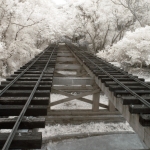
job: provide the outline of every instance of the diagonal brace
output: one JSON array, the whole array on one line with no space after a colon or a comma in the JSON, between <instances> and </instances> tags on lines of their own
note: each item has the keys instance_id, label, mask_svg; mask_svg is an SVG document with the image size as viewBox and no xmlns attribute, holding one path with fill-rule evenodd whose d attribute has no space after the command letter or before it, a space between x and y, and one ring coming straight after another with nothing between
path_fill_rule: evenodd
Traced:
<instances>
[{"instance_id":1,"label":"diagonal brace","mask_svg":"<svg viewBox=\"0 0 150 150\"><path fill-rule=\"evenodd\" d=\"M51 103L50 106L58 105L59 104L70 101L76 99L89 95L96 93L100 91L100 89L97 89L90 92L87 92L73 96L67 97L69 98L62 99L58 101L54 102Z\"/></svg>"},{"instance_id":2,"label":"diagonal brace","mask_svg":"<svg viewBox=\"0 0 150 150\"><path fill-rule=\"evenodd\" d=\"M57 92L59 94L64 95L68 97L72 96L73 95L66 92L58 90L54 88L53 87L52 92L56 93L54 92ZM94 103L90 100L85 98L75 98L78 100L91 104L92 104ZM99 102L99 107L108 108L108 106L104 104L100 103Z\"/></svg>"},{"instance_id":3,"label":"diagonal brace","mask_svg":"<svg viewBox=\"0 0 150 150\"><path fill-rule=\"evenodd\" d=\"M60 93L58 94L64 95L69 97L73 95L66 92L58 90L54 88L51 90L54 92ZM76 98L76 99L90 104L94 104L93 103L92 101L85 98ZM99 107L109 108L108 107L108 106L104 104L99 103ZM51 104L53 103L51 103L50 106L53 106ZM92 93L87 92L90 93L88 95ZM77 95L76 94L76 96L77 96Z\"/></svg>"}]
</instances>

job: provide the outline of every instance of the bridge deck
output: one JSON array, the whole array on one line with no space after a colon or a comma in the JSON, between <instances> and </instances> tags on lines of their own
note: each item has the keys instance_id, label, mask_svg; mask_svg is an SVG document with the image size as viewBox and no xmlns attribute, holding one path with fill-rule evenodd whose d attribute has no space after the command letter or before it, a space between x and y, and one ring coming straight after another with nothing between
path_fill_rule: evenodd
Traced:
<instances>
[{"instance_id":1,"label":"bridge deck","mask_svg":"<svg viewBox=\"0 0 150 150\"><path fill-rule=\"evenodd\" d=\"M69 48L73 55L90 75L94 80L98 86L105 94L109 99L110 103L120 112L139 136L142 141L146 144L149 149L150 147L150 110L149 106L150 98L149 93L150 95L150 88L149 83L144 82L144 79L141 79L137 77L130 75L122 70L110 64L99 58L79 49L76 47L71 45Z\"/></svg>"}]
</instances>

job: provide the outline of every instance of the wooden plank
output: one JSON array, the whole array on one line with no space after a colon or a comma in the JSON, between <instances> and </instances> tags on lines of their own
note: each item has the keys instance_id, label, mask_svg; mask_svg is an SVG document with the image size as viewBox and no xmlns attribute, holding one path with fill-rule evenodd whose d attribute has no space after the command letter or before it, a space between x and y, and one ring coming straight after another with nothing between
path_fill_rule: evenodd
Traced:
<instances>
[{"instance_id":1,"label":"wooden plank","mask_svg":"<svg viewBox=\"0 0 150 150\"><path fill-rule=\"evenodd\" d=\"M128 86L128 88L130 88L132 90L144 90L149 89L147 87L143 86ZM120 90L124 90L124 88L120 86L113 86L109 85L110 92L111 91Z\"/></svg>"},{"instance_id":2,"label":"wooden plank","mask_svg":"<svg viewBox=\"0 0 150 150\"><path fill-rule=\"evenodd\" d=\"M0 104L3 105L24 105L28 99L28 97L0 97ZM49 103L49 101L50 97L34 97L31 101L30 105L48 105Z\"/></svg>"},{"instance_id":3,"label":"wooden plank","mask_svg":"<svg viewBox=\"0 0 150 150\"><path fill-rule=\"evenodd\" d=\"M45 126L45 118L41 118L29 117L24 117L19 127L19 129L27 129L40 128L44 128ZM0 129L12 129L17 119L18 118L0 118Z\"/></svg>"},{"instance_id":4,"label":"wooden plank","mask_svg":"<svg viewBox=\"0 0 150 150\"><path fill-rule=\"evenodd\" d=\"M19 81L38 81L39 78L31 77L27 78L29 77L22 77L17 80ZM43 81L51 81L52 79L52 77L44 77L40 80ZM5 80L10 81L14 80L14 77L9 77Z\"/></svg>"},{"instance_id":5,"label":"wooden plank","mask_svg":"<svg viewBox=\"0 0 150 150\"><path fill-rule=\"evenodd\" d=\"M78 123L85 122L103 122L107 123L105 122L109 123L112 122L110 123L114 122L113 123L119 122L123 122L126 120L120 115L102 115L98 116L50 116L46 117L46 124L53 124L54 122L57 123L61 123L65 124L70 123L75 123L80 122Z\"/></svg>"},{"instance_id":6,"label":"wooden plank","mask_svg":"<svg viewBox=\"0 0 150 150\"><path fill-rule=\"evenodd\" d=\"M124 90L117 90L113 92L114 94L114 96L121 95L131 95L128 91ZM135 93L141 95L150 94L150 90L133 90Z\"/></svg>"},{"instance_id":7,"label":"wooden plank","mask_svg":"<svg viewBox=\"0 0 150 150\"><path fill-rule=\"evenodd\" d=\"M73 96L71 96L68 98L62 99L58 101L50 103L50 106L58 105L59 104L70 101L74 99L77 99L85 96L90 95L94 93L96 93L100 91L101 90L97 89L90 92L87 92Z\"/></svg>"},{"instance_id":8,"label":"wooden plank","mask_svg":"<svg viewBox=\"0 0 150 150\"><path fill-rule=\"evenodd\" d=\"M41 71L29 71L25 72L25 74L41 74L43 72ZM14 74L20 74L22 72L20 71L15 71ZM47 73L52 73L55 71L52 70ZM48 72L44 72L46 73Z\"/></svg>"},{"instance_id":9,"label":"wooden plank","mask_svg":"<svg viewBox=\"0 0 150 150\"><path fill-rule=\"evenodd\" d=\"M93 112L92 110L88 109L82 109L70 110L72 109L66 110L61 110L57 109L53 110L54 109L50 110L48 108L48 116L60 116L65 115L63 116L67 115L71 115L76 116L80 115L78 116L83 115L87 116L91 115L89 116L98 115L119 115L121 114L117 111L113 112L109 112L108 110L104 109L102 109L97 112Z\"/></svg>"},{"instance_id":10,"label":"wooden plank","mask_svg":"<svg viewBox=\"0 0 150 150\"><path fill-rule=\"evenodd\" d=\"M26 74L22 75L22 77L39 77L41 75L39 74ZM53 74L44 74L43 77L53 77ZM18 74L15 74L11 75L11 77L16 77L17 75Z\"/></svg>"},{"instance_id":11,"label":"wooden plank","mask_svg":"<svg viewBox=\"0 0 150 150\"><path fill-rule=\"evenodd\" d=\"M10 90L33 90L33 89L35 85L21 85L16 84L12 85L9 89ZM39 85L37 88L37 90L50 90L51 89L51 85ZM0 85L0 90L4 89L5 87L5 85Z\"/></svg>"},{"instance_id":12,"label":"wooden plank","mask_svg":"<svg viewBox=\"0 0 150 150\"><path fill-rule=\"evenodd\" d=\"M0 105L0 116L18 116L23 108L23 105ZM25 114L25 116L46 116L47 114L47 106L43 105L30 105L27 110Z\"/></svg>"},{"instance_id":13,"label":"wooden plank","mask_svg":"<svg viewBox=\"0 0 150 150\"><path fill-rule=\"evenodd\" d=\"M93 87L91 86L84 86L86 87L80 86L55 86L55 84L52 88L53 91L53 89L58 90L64 90L62 91L67 90L71 90L69 89L74 90L93 90Z\"/></svg>"},{"instance_id":14,"label":"wooden plank","mask_svg":"<svg viewBox=\"0 0 150 150\"><path fill-rule=\"evenodd\" d=\"M142 105L130 105L129 108L129 112L132 114L139 114L143 113L144 114L149 114L150 112L150 108L148 108L148 107L141 104Z\"/></svg>"},{"instance_id":15,"label":"wooden plank","mask_svg":"<svg viewBox=\"0 0 150 150\"><path fill-rule=\"evenodd\" d=\"M1 96L6 97L10 97L8 96L14 97L16 96L17 97L21 96L19 97L25 97L30 96L30 95L32 91L33 90L8 90ZM50 96L50 90L42 90L40 91L36 91L34 95L36 97L45 97L46 95L46 97Z\"/></svg>"},{"instance_id":16,"label":"wooden plank","mask_svg":"<svg viewBox=\"0 0 150 150\"><path fill-rule=\"evenodd\" d=\"M73 57L57 57L57 61L56 59L57 63L58 61L65 62L72 62L77 60Z\"/></svg>"},{"instance_id":17,"label":"wooden plank","mask_svg":"<svg viewBox=\"0 0 150 150\"><path fill-rule=\"evenodd\" d=\"M16 133L16 134L10 146L11 149L41 149L42 143L42 133L38 132L39 133ZM1 133L0 136L0 148L2 148L9 134L7 133Z\"/></svg>"},{"instance_id":18,"label":"wooden plank","mask_svg":"<svg viewBox=\"0 0 150 150\"><path fill-rule=\"evenodd\" d=\"M125 97L121 97L122 103L124 105L128 105L135 104L133 105L137 104L141 104L142 102L136 98L132 96L123 96ZM146 96L148 97L145 96L142 96L144 99L150 103L150 97Z\"/></svg>"},{"instance_id":19,"label":"wooden plank","mask_svg":"<svg viewBox=\"0 0 150 150\"><path fill-rule=\"evenodd\" d=\"M16 81L15 84L24 85L34 85L38 82L36 81ZM51 85L52 83L52 81L40 81L39 85ZM3 81L2 80L1 85L6 85L10 83L10 81Z\"/></svg>"},{"instance_id":20,"label":"wooden plank","mask_svg":"<svg viewBox=\"0 0 150 150\"><path fill-rule=\"evenodd\" d=\"M72 56L72 55L68 50L68 54L67 52L65 53L58 52L57 55L59 57L65 57Z\"/></svg>"},{"instance_id":21,"label":"wooden plank","mask_svg":"<svg viewBox=\"0 0 150 150\"><path fill-rule=\"evenodd\" d=\"M127 82L131 81L135 81L133 79L129 78L115 78L118 79L120 81L129 81ZM101 82L103 83L104 82L113 81L113 79L109 78L101 78ZM138 78L140 79L138 80L145 81L144 79L140 78Z\"/></svg>"},{"instance_id":22,"label":"wooden plank","mask_svg":"<svg viewBox=\"0 0 150 150\"><path fill-rule=\"evenodd\" d=\"M141 86L141 84L136 82L137 81L130 81L132 82L124 81L120 83L123 83L124 85L131 86ZM107 81L109 82L105 82L105 86L108 86L106 87L111 86L117 86L118 84L116 82L112 81ZM148 84L150 84L150 82L145 82Z\"/></svg>"},{"instance_id":23,"label":"wooden plank","mask_svg":"<svg viewBox=\"0 0 150 150\"><path fill-rule=\"evenodd\" d=\"M94 81L92 78L88 77L54 77L53 80L53 85L91 85L95 82Z\"/></svg>"},{"instance_id":24,"label":"wooden plank","mask_svg":"<svg viewBox=\"0 0 150 150\"><path fill-rule=\"evenodd\" d=\"M81 66L78 64L56 64L55 69L57 70L61 70L65 69L72 70L81 69Z\"/></svg>"}]
</instances>

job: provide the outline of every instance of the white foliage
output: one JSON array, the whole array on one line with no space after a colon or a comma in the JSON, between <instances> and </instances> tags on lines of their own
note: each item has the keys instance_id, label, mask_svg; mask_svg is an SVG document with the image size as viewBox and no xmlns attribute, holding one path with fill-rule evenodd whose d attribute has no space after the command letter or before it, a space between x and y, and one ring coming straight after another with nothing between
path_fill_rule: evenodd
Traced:
<instances>
[{"instance_id":1,"label":"white foliage","mask_svg":"<svg viewBox=\"0 0 150 150\"><path fill-rule=\"evenodd\" d=\"M150 26L145 26L147 27L135 29L135 32L130 32L132 31L127 32L123 39L118 42L111 47L109 47L104 51L100 51L97 55L106 59L109 61L117 61L121 63L123 65L137 66L140 67L145 66L149 66L150 64L150 34L147 33L150 33Z\"/></svg>"}]
</instances>

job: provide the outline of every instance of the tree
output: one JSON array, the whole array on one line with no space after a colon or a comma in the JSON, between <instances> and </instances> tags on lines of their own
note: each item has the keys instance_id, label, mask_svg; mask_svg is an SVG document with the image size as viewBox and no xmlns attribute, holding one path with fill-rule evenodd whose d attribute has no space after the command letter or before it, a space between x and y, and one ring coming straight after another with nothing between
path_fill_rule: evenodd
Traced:
<instances>
[{"instance_id":1,"label":"tree","mask_svg":"<svg viewBox=\"0 0 150 150\"><path fill-rule=\"evenodd\" d=\"M149 11L149 5L148 1L144 0L112 0L113 3L117 5L120 5L129 10L130 12L133 16L135 21L137 20L139 23L141 27L145 26L143 22L142 21L143 13L144 15L146 11Z\"/></svg>"}]
</instances>

